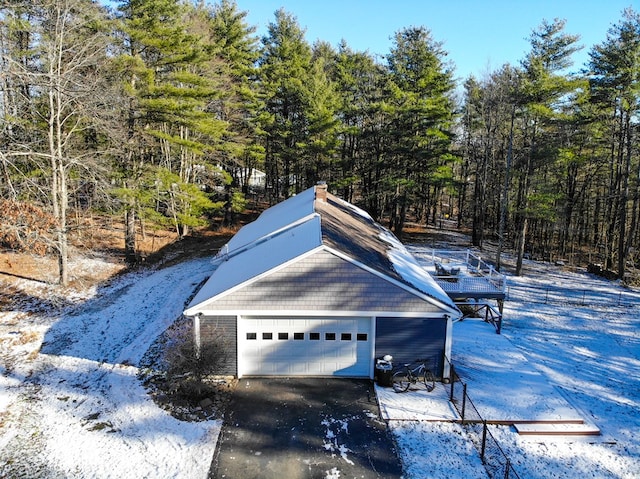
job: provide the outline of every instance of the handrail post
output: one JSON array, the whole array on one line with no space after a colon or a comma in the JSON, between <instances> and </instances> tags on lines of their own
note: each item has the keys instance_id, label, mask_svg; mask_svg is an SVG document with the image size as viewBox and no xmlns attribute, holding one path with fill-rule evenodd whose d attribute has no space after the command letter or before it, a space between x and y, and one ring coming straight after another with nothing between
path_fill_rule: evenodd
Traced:
<instances>
[{"instance_id":1,"label":"handrail post","mask_svg":"<svg viewBox=\"0 0 640 479\"><path fill-rule=\"evenodd\" d=\"M467 388L467 384L463 382L463 396L461 412L462 420L462 424L465 424L465 412L466 406Z\"/></svg>"},{"instance_id":2,"label":"handrail post","mask_svg":"<svg viewBox=\"0 0 640 479\"><path fill-rule=\"evenodd\" d=\"M451 377L451 381L450 396L449 401L453 403L454 401L454 390L455 380L455 376L452 372Z\"/></svg>"},{"instance_id":3,"label":"handrail post","mask_svg":"<svg viewBox=\"0 0 640 479\"><path fill-rule=\"evenodd\" d=\"M484 463L484 459L486 447L487 429L487 425L486 420L483 419L483 429L481 447L481 452L480 457L482 462Z\"/></svg>"}]
</instances>

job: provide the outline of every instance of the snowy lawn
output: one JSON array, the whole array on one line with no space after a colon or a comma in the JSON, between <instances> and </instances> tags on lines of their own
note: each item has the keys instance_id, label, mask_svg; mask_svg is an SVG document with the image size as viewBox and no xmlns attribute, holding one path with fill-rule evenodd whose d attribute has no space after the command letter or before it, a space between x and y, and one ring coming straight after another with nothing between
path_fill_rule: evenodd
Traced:
<instances>
[{"instance_id":1,"label":"snowy lawn","mask_svg":"<svg viewBox=\"0 0 640 479\"><path fill-rule=\"evenodd\" d=\"M624 289L617 284L583 273L564 272L556 266L529 263L524 277L509 277L510 294L505 306L503 333L567 399L576 408L602 430L601 437L574 440L518 436L511 428L497 427L494 433L513 460L522 478L640 478L640 296L636 291ZM560 297L547 303L539 295L532 304L532 289L541 285ZM621 292L624 300L621 304L617 300Z\"/></svg>"},{"instance_id":2,"label":"snowy lawn","mask_svg":"<svg viewBox=\"0 0 640 479\"><path fill-rule=\"evenodd\" d=\"M207 477L221 421L180 422L154 404L137 378L139 362L151 344L178 316L198 284L211 273L211 263L204 258L161 269L148 269L124 275L100 290L66 291L22 279L15 285L31 298L0 315L0 476L46 478L129 478ZM607 478L628 479L640 477L640 296L609 282L583 274L566 273L557 267L529 263L524 278L511 277L502 336L487 334L478 354L509 341L518 351L503 367L525 365L582 416L600 427L603 436L584 438L557 438L542 436L520 436L509 426L491 426L491 430L513 462L521 478ZM407 479L463 477L480 478L487 476L476 452L461 426L450 422L394 420L389 423L397 443ZM477 390L484 403L498 411L509 406L521 410L524 399ZM584 288L595 289L601 294L600 305L583 306ZM416 406L409 393L400 397L394 407L409 410ZM632 301L612 301L622 290ZM553 291L551 301L545 305L546 291ZM109 266L96 262L87 267L100 268ZM529 413L537 412L538 404L527 407Z\"/></svg>"},{"instance_id":3,"label":"snowy lawn","mask_svg":"<svg viewBox=\"0 0 640 479\"><path fill-rule=\"evenodd\" d=\"M602 435L577 437L521 436L510 426L491 426L490 430L510 459L522 479L585 478L637 479L640 475L640 293L585 273L570 273L557 266L530 262L523 277L509 277L509 297L505 304L503 332L501 336L495 334L491 325L475 320L454 324L453 357L465 365L460 368L469 386L469 395L484 413L497 419L513 418L547 420L562 417L569 419L580 417L600 428ZM408 478L487 477L478 455L461 426L449 423L424 421L425 411L416 411L416 421L389 421L396 439ZM411 413L422 399L417 392L414 398L402 394L390 404L393 408ZM440 411L444 406L440 403L435 410Z\"/></svg>"},{"instance_id":4,"label":"snowy lawn","mask_svg":"<svg viewBox=\"0 0 640 479\"><path fill-rule=\"evenodd\" d=\"M403 466L403 471L407 479L421 479L426 478L443 479L454 478L477 479L486 479L487 475L479 457L478 453L462 428L459 424L442 422L400 421L391 421L390 426L401 455Z\"/></svg>"},{"instance_id":5,"label":"snowy lawn","mask_svg":"<svg viewBox=\"0 0 640 479\"><path fill-rule=\"evenodd\" d=\"M469 318L454 324L454 337L453 360L457 372L467 385L468 393L481 416L489 422L509 424L531 422L579 422L585 419L580 411L576 410L557 387L530 361L505 334L497 335L494 326L479 319Z\"/></svg>"},{"instance_id":6,"label":"snowy lawn","mask_svg":"<svg viewBox=\"0 0 640 479\"><path fill-rule=\"evenodd\" d=\"M155 405L138 379L138 363L155 339L180 316L186 301L200 282L211 272L210 261L201 259L158 270L147 270L122 276L100 291L88 292L86 298L72 299L59 313L54 310L23 315L24 305L1 315L3 373L1 379L0 477L75 478L130 478L175 477L194 478L207 476L220 427L220 421L180 422ZM39 356L33 355L45 335ZM28 337L31 341L15 341L21 337ZM55 299L55 288L47 293ZM22 285L25 289L31 286L25 281Z\"/></svg>"}]
</instances>

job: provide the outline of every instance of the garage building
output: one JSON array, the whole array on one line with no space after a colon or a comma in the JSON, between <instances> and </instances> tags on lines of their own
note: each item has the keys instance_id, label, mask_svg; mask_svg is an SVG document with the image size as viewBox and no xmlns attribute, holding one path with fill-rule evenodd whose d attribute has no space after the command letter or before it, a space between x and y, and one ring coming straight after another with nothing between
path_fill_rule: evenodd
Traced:
<instances>
[{"instance_id":1,"label":"garage building","mask_svg":"<svg viewBox=\"0 0 640 479\"><path fill-rule=\"evenodd\" d=\"M265 210L256 221L245 226L222 248L214 260L215 270L190 303L184 314L194 321L197 342L204 346L209 340L226 349L228 359L221 373L243 376L322 376L373 377L375 359L391 353L396 363L428 358L434 370L445 378L449 375L443 357L450 357L452 322L461 315L453 302L408 252L392 233L374 221L365 211L328 193L325 185L318 185Z\"/></svg>"}]
</instances>

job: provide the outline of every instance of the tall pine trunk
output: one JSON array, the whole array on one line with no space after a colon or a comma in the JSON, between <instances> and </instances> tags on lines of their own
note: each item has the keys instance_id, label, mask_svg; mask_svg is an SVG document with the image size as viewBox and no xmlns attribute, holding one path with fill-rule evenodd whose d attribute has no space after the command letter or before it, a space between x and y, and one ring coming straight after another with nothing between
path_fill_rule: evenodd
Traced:
<instances>
[{"instance_id":1,"label":"tall pine trunk","mask_svg":"<svg viewBox=\"0 0 640 479\"><path fill-rule=\"evenodd\" d=\"M504 236L506 228L506 221L509 207L508 206L511 169L513 154L513 144L515 117L515 107L513 107L511 112L510 127L506 162L505 169L505 175L501 201L500 204L500 212L498 238L498 246L496 256L496 268L499 272L501 269L501 257L504 244Z\"/></svg>"},{"instance_id":2,"label":"tall pine trunk","mask_svg":"<svg viewBox=\"0 0 640 479\"><path fill-rule=\"evenodd\" d=\"M136 218L135 207L128 205L125 211L125 259L128 264L135 264L137 260L136 251L135 226Z\"/></svg>"},{"instance_id":3,"label":"tall pine trunk","mask_svg":"<svg viewBox=\"0 0 640 479\"><path fill-rule=\"evenodd\" d=\"M631 173L631 138L630 117L627 113L624 123L624 131L626 140L619 146L622 150L626 149L622 179L620 204L619 205L619 226L618 249L618 262L617 266L619 279L624 278L627 249L626 246L627 241L631 242L631 237L627 240L626 230L627 220L627 201L629 197L629 177Z\"/></svg>"},{"instance_id":4,"label":"tall pine trunk","mask_svg":"<svg viewBox=\"0 0 640 479\"><path fill-rule=\"evenodd\" d=\"M525 214L522 220L522 225L519 234L518 240L517 257L515 273L516 276L520 276L522 273L524 253L525 253L526 238L528 226L528 219Z\"/></svg>"}]
</instances>

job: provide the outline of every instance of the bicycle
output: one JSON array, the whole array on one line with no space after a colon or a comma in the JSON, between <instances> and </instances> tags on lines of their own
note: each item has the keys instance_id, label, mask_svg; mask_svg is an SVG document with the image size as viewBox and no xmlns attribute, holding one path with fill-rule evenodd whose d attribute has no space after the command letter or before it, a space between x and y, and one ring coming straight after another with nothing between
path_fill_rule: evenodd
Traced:
<instances>
[{"instance_id":1,"label":"bicycle","mask_svg":"<svg viewBox=\"0 0 640 479\"><path fill-rule=\"evenodd\" d=\"M405 363L402 368L395 372L392 377L392 385L395 392L407 392L411 384L415 384L419 381L424 383L427 392L432 392L435 388L435 377L433 373L426 365L426 360L419 359L411 363ZM417 367L411 367L416 363Z\"/></svg>"}]
</instances>

